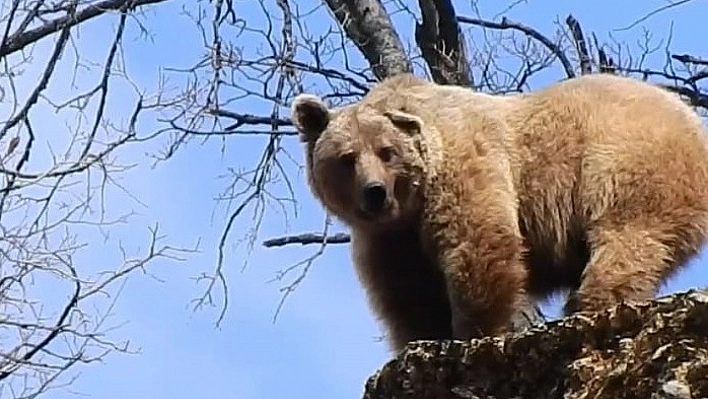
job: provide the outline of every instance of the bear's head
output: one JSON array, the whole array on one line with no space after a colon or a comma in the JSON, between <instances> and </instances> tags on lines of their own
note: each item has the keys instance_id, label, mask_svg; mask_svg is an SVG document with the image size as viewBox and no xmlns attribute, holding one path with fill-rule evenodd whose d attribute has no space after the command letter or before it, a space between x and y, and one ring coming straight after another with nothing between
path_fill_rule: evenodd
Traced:
<instances>
[{"instance_id":1,"label":"bear's head","mask_svg":"<svg viewBox=\"0 0 708 399\"><path fill-rule=\"evenodd\" d=\"M423 126L421 118L405 111L405 107L391 107L364 102L330 110L319 97L302 93L295 99L291 108L291 119L299 134L300 140L305 144L308 182L313 193L328 211L348 225L363 228L379 228L414 221L422 206L423 173L425 169L418 144Z\"/></svg>"}]
</instances>

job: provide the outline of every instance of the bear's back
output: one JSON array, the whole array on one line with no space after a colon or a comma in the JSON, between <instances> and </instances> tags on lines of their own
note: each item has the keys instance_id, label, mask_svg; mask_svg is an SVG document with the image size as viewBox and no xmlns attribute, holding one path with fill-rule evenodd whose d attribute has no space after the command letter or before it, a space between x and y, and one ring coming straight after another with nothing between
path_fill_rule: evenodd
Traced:
<instances>
[{"instance_id":1,"label":"bear's back","mask_svg":"<svg viewBox=\"0 0 708 399\"><path fill-rule=\"evenodd\" d=\"M531 246L530 259L535 268L545 270L535 275L545 276L531 282L535 293L543 294L553 287L573 288L572 284L578 280L588 257L586 233L590 224L613 204L622 203L624 209L651 212L646 201L642 204L640 198L657 198L656 203L661 204L658 198L668 198L688 190L694 190L687 197L700 198L708 180L708 148L705 129L699 117L675 95L661 88L631 79L597 73L565 81L523 96L523 105L507 117L515 136L516 185L519 199L520 226Z\"/></svg>"},{"instance_id":2,"label":"bear's back","mask_svg":"<svg viewBox=\"0 0 708 399\"><path fill-rule=\"evenodd\" d=\"M695 143L705 142L705 130L700 119L692 109L682 102L679 96L660 87L634 79L607 74L592 74L564 81L524 96L526 113L532 122L534 117L547 119L543 122L552 122L553 118L583 129L559 129L558 134L566 133L571 134L584 133L589 143L611 143L615 140L691 140ZM550 125L547 129L557 127Z\"/></svg>"}]
</instances>

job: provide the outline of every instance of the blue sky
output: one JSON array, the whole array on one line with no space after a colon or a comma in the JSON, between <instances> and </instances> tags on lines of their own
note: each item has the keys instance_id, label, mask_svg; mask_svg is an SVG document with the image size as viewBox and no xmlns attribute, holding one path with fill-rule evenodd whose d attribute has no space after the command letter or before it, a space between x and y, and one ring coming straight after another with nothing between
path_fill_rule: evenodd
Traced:
<instances>
[{"instance_id":1,"label":"blue sky","mask_svg":"<svg viewBox=\"0 0 708 399\"><path fill-rule=\"evenodd\" d=\"M130 249L143 249L149 237L148 227L157 222L170 245L192 247L199 241L199 253L187 256L185 262L156 262L150 270L161 282L138 273L129 279L113 311L113 322L122 326L110 333L113 340L128 340L141 354L109 356L105 362L77 367L82 376L68 389L56 390L44 397L53 399L68 398L74 392L97 398L121 397L163 399L229 397L244 399L260 399L295 396L360 398L365 380L389 359L388 348L376 338L381 334L352 269L347 245L332 246L318 259L297 291L289 297L275 324L272 319L281 296L279 289L284 283L267 283L278 271L314 253L316 246L266 249L257 244L250 255L243 246L228 248L225 272L229 287L229 309L221 326L215 328L219 307L194 312L189 302L204 291L191 278L215 266L216 248L227 214L223 207L215 205L214 199L228 182L219 178L227 169L252 166L265 142L260 138L229 137L225 143L215 140L187 145L172 159L152 170L144 159L145 152L158 150L165 142L127 148L120 154L122 161L140 164L123 175L121 184L147 206L140 205L116 189L110 190L106 206L112 216L132 210L138 214L127 224L113 227L107 240L87 230L82 238L92 245L75 258L87 267L117 264L120 259L116 245L119 240ZM160 67L188 67L205 52L192 22L180 12L183 4L194 10L194 2L172 1L148 9L143 22L151 32L150 40L138 36L135 22L131 24L124 42L125 66L137 86L153 92L157 87ZM609 40L606 32L625 26L666 2L655 1L635 2L586 1L560 2L547 0L523 2L505 15L551 35L556 29L552 22L572 13L581 23L586 33L595 32L601 42ZM675 52L705 55L704 35L696 34L704 26L708 11L705 1L697 1L657 15L628 31L612 33L617 39L627 41L634 51L644 28L653 33L655 43L669 35L673 19L672 48ZM298 218L291 216L286 227L282 215L273 212L265 220L257 242L279 235L320 230L325 217L320 206L312 199L302 174L287 163L298 201ZM82 27L76 45L84 58L103 62L117 17L104 16ZM664 293L708 284L708 268L703 257L663 288ZM108 112L118 121L125 121L136 97L129 84L117 82L113 87ZM263 15L256 1L235 1L236 13L256 25ZM312 29L322 33L333 23L321 9L306 20ZM477 2L482 17L491 18L506 7L491 1ZM267 115L271 109L243 100L232 110ZM414 27L401 15L394 18L407 43ZM304 158L295 138L286 138L286 147L299 163ZM58 95L70 89L68 80L55 82L49 90ZM81 73L78 84L94 84L97 74L86 71ZM56 118L47 107L38 113L47 117L43 127L50 129ZM458 14L473 16L469 2L457 1ZM145 132L157 126L153 120L141 120L140 129ZM249 214L235 227L242 233L249 223ZM664 56L658 54L648 65L661 65ZM41 58L52 44L50 40L37 54ZM558 301L544 309L556 314ZM334 224L333 231L342 231L342 225ZM313 1L300 2L303 9ZM210 5L199 2L209 12ZM70 77L69 68L61 72ZM243 234L231 235L233 241Z\"/></svg>"}]
</instances>

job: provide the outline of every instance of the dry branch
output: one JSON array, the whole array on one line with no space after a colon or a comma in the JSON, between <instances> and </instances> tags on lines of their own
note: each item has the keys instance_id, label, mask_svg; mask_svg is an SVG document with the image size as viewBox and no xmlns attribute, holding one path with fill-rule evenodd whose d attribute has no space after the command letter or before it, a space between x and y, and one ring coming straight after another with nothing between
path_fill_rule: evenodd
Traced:
<instances>
[{"instance_id":1,"label":"dry branch","mask_svg":"<svg viewBox=\"0 0 708 399\"><path fill-rule=\"evenodd\" d=\"M708 60L707 60L687 54L685 54L679 55L675 54L670 57L678 61L685 63L689 63L699 65L703 65L708 66Z\"/></svg>"},{"instance_id":2,"label":"dry branch","mask_svg":"<svg viewBox=\"0 0 708 399\"><path fill-rule=\"evenodd\" d=\"M379 0L325 0L325 1L348 36L361 52L369 63L375 76L380 79L400 73L411 71L411 65L404 51L403 45L393 26L386 10Z\"/></svg>"},{"instance_id":3,"label":"dry branch","mask_svg":"<svg viewBox=\"0 0 708 399\"><path fill-rule=\"evenodd\" d=\"M576 49L579 55L580 63L580 70L583 75L592 73L591 59L586 40L579 22L572 15L568 15L565 21L571 32Z\"/></svg>"},{"instance_id":4,"label":"dry branch","mask_svg":"<svg viewBox=\"0 0 708 399\"><path fill-rule=\"evenodd\" d=\"M262 116L247 114L242 114L222 109L210 110L211 114L216 116L223 117L235 120L235 122L224 129L226 131L234 130L246 125L268 125L272 127L292 126L292 121L288 118L274 118L271 116Z\"/></svg>"},{"instance_id":5,"label":"dry branch","mask_svg":"<svg viewBox=\"0 0 708 399\"><path fill-rule=\"evenodd\" d=\"M598 55L598 65L600 73L604 73L615 74L616 72L616 67L612 58L608 56L604 49L599 45L596 35L593 32L593 38Z\"/></svg>"},{"instance_id":6,"label":"dry branch","mask_svg":"<svg viewBox=\"0 0 708 399\"><path fill-rule=\"evenodd\" d=\"M690 105L702 108L708 110L708 94L703 94L696 90L686 87L677 86L671 85L660 85L668 90L678 94L687 98Z\"/></svg>"},{"instance_id":7,"label":"dry branch","mask_svg":"<svg viewBox=\"0 0 708 399\"><path fill-rule=\"evenodd\" d=\"M126 11L144 5L159 3L166 0L105 0L98 3L88 5L76 11L74 15L68 15L51 20L36 28L28 31L19 31L9 35L0 46L0 58L13 53L24 48L28 45L65 28L70 28L81 23L110 11L121 10ZM40 1L39 4L44 3Z\"/></svg>"},{"instance_id":8,"label":"dry branch","mask_svg":"<svg viewBox=\"0 0 708 399\"><path fill-rule=\"evenodd\" d=\"M263 242L263 246L268 247L277 247L292 244L308 245L311 244L338 244L349 243L351 239L350 235L343 233L338 233L330 236L318 233L305 233L296 235L280 237L269 239Z\"/></svg>"},{"instance_id":9,"label":"dry branch","mask_svg":"<svg viewBox=\"0 0 708 399\"><path fill-rule=\"evenodd\" d=\"M434 81L440 84L452 84L464 86L473 86L473 78L468 63L464 37L457 20L454 8L450 0L419 0L422 19L422 23L416 23L415 34L415 39L428 66Z\"/></svg>"},{"instance_id":10,"label":"dry branch","mask_svg":"<svg viewBox=\"0 0 708 399\"><path fill-rule=\"evenodd\" d=\"M532 38L538 41L542 44L558 58L562 65L568 78L574 78L576 74L573 66L563 50L555 43L550 39L536 30L526 25L517 22L513 22L505 17L498 23L481 19L473 18L462 16L456 18L460 22L482 27L501 30L514 30L519 31Z\"/></svg>"}]
</instances>

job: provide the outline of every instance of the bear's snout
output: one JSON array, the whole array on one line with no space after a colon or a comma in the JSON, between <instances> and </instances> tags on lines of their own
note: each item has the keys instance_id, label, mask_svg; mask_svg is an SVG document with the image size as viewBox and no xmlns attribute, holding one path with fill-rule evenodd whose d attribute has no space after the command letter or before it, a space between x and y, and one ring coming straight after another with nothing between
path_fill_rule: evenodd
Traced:
<instances>
[{"instance_id":1,"label":"bear's snout","mask_svg":"<svg viewBox=\"0 0 708 399\"><path fill-rule=\"evenodd\" d=\"M374 181L368 183L363 187L362 194L362 200L364 209L367 213L375 214L381 211L385 207L387 196L386 186L381 182Z\"/></svg>"}]
</instances>

